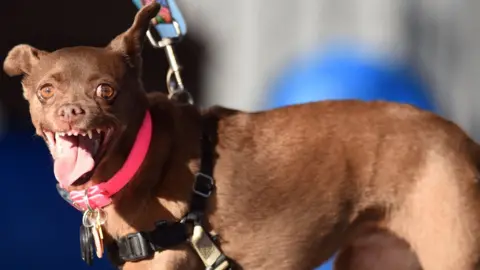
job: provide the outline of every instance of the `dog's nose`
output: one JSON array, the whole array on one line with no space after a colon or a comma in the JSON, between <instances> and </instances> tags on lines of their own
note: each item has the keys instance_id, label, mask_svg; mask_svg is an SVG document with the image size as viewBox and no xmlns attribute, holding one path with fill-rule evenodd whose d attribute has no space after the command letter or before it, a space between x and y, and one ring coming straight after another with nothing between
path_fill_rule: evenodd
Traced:
<instances>
[{"instance_id":1,"label":"dog's nose","mask_svg":"<svg viewBox=\"0 0 480 270\"><path fill-rule=\"evenodd\" d=\"M76 120L81 117L85 116L85 110L80 107L79 105L71 104L66 104L68 105L61 106L58 111L58 115L62 118L62 120L70 122Z\"/></svg>"}]
</instances>

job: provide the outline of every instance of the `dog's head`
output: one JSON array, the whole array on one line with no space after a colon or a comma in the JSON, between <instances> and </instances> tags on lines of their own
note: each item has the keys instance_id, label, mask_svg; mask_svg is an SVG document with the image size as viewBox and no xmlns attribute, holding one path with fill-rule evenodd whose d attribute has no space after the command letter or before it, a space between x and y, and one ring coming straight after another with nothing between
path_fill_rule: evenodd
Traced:
<instances>
[{"instance_id":1,"label":"dog's head","mask_svg":"<svg viewBox=\"0 0 480 270\"><path fill-rule=\"evenodd\" d=\"M104 48L84 47L74 47L61 49L53 52L46 52L27 45L18 45L10 51L4 63L4 70L9 76L23 75L24 98L29 102L32 121L38 135L44 138L55 161L55 176L66 187L74 185L91 173L105 155L112 149L128 128L136 128L143 118L148 104L140 79L142 62L141 55L142 46L151 20L158 12L160 7L156 2L145 7L138 12L132 25L127 31L119 35Z\"/></svg>"}]
</instances>

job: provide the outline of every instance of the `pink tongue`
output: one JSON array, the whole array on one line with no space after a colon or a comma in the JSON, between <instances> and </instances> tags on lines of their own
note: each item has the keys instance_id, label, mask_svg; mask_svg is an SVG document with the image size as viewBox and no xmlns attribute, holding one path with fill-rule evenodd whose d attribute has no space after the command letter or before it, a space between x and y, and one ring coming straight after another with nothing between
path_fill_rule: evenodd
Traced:
<instances>
[{"instance_id":1,"label":"pink tongue","mask_svg":"<svg viewBox=\"0 0 480 270\"><path fill-rule=\"evenodd\" d=\"M83 175L89 171L93 170L95 163L91 153L93 150L93 140L83 136L59 136L56 141L56 152L54 164L54 173L58 182L65 187L67 187L71 185Z\"/></svg>"}]
</instances>

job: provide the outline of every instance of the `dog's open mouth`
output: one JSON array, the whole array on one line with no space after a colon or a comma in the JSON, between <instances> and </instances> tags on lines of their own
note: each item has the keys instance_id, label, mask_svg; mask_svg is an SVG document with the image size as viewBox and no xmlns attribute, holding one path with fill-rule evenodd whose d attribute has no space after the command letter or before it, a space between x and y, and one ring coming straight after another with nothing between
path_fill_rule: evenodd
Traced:
<instances>
[{"instance_id":1,"label":"dog's open mouth","mask_svg":"<svg viewBox=\"0 0 480 270\"><path fill-rule=\"evenodd\" d=\"M100 129L81 131L58 132L48 131L43 131L47 140L54 159L54 172L55 176L62 186L67 187L72 185L84 176L92 171L100 160L107 145L110 139L113 129L109 128L105 129Z\"/></svg>"}]
</instances>

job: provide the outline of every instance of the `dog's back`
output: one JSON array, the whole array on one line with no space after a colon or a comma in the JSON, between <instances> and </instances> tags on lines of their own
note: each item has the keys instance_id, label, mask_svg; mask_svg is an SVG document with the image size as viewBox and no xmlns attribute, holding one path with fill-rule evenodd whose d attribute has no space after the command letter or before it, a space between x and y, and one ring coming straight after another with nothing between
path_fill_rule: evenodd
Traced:
<instances>
[{"instance_id":1,"label":"dog's back","mask_svg":"<svg viewBox=\"0 0 480 270\"><path fill-rule=\"evenodd\" d=\"M311 267L326 259L342 246L346 246L358 239L367 225L373 225L386 230L408 243L417 255L424 269L471 269L476 262L480 242L475 233L480 225L477 210L480 205L480 196L477 183L479 147L456 125L432 113L419 110L411 106L384 102L328 101L286 107L269 111L249 114L215 108L211 113L219 115L218 138L216 175L218 190L214 227L230 241L224 245L225 252L235 258L243 258L240 263L248 269L290 269L294 266ZM263 239L256 247L246 250L237 247L251 245L256 239ZM248 253L258 253L272 259L262 260ZM269 252L271 246L280 247Z\"/></svg>"}]
</instances>

